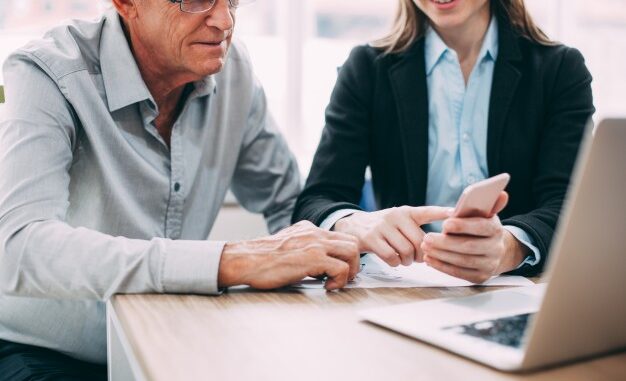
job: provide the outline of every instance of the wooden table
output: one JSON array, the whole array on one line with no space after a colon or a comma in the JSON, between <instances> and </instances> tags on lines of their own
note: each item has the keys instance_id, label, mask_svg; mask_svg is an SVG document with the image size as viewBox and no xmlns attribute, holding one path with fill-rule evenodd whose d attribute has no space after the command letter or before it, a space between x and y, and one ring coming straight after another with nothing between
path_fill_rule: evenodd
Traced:
<instances>
[{"instance_id":1,"label":"wooden table","mask_svg":"<svg viewBox=\"0 0 626 381\"><path fill-rule=\"evenodd\" d=\"M410 380L586 380L626 380L626 352L601 358L524 375L502 373L431 346L361 321L357 314L360 309L435 298L470 295L495 288L475 287L471 288L405 289L353 289L330 293L320 290L261 292L244 289L231 290L220 297L159 295L115 296L108 305L109 335L109 370L111 380L379 380L383 381Z\"/></svg>"}]
</instances>

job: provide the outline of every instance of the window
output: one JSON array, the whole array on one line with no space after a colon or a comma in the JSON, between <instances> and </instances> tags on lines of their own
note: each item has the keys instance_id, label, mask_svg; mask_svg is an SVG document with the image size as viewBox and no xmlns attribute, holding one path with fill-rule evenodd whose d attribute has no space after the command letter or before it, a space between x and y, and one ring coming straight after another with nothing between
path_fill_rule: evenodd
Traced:
<instances>
[{"instance_id":1,"label":"window","mask_svg":"<svg viewBox=\"0 0 626 381\"><path fill-rule=\"evenodd\" d=\"M239 9L237 18L237 35L246 43L254 64L257 75L264 85L273 114L299 160L302 171L307 173L324 124L324 112L337 75L337 70L344 62L353 46L367 42L384 35L388 30L394 17L397 1L365 0L258 0L255 4ZM594 78L593 85L595 104L598 111L595 117L626 115L626 104L623 93L626 88L626 20L626 2L622 0L597 0L592 3L584 0L526 0L532 15L550 37L580 49ZM0 1L0 63L13 50L30 40L39 36L48 28L67 18L92 18L102 12L102 4L96 0L21 0L17 1Z\"/></svg>"},{"instance_id":2,"label":"window","mask_svg":"<svg viewBox=\"0 0 626 381\"><path fill-rule=\"evenodd\" d=\"M324 123L324 110L337 77L338 68L342 65L353 47L381 37L388 32L395 13L395 2L375 0L348 0L344 1L328 0L260 0L253 5L239 10L238 32L250 51L255 69L265 88L273 113L297 156L303 173L308 172ZM259 19L271 21L260 24Z\"/></svg>"},{"instance_id":3,"label":"window","mask_svg":"<svg viewBox=\"0 0 626 381\"><path fill-rule=\"evenodd\" d=\"M20 0L16 1L0 0L0 63L2 63L11 52L33 39L38 38L48 29L59 24L62 20L76 18L90 18L97 17L102 11L104 5L97 0ZM0 84L4 83L2 71L0 69Z\"/></svg>"},{"instance_id":4,"label":"window","mask_svg":"<svg viewBox=\"0 0 626 381\"><path fill-rule=\"evenodd\" d=\"M592 2L581 0L526 0L532 13L536 17L538 22L552 38L579 49L585 57L586 63L593 77L593 89L594 101L597 111L594 119L610 116L626 116L626 102L624 96L624 90L626 86L626 38L626 2L622 0L596 0Z\"/></svg>"}]
</instances>

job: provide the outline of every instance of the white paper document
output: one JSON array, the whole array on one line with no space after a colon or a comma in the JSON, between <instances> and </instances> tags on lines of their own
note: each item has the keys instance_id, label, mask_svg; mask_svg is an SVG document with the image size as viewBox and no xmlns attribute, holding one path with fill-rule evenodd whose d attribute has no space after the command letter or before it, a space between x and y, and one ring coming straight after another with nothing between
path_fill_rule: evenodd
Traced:
<instances>
[{"instance_id":1,"label":"white paper document","mask_svg":"<svg viewBox=\"0 0 626 381\"><path fill-rule=\"evenodd\" d=\"M470 282L448 275L428 266L424 263L414 263L408 266L391 267L373 254L369 254L361 258L361 270L355 280L347 284L346 288L406 288L429 287L464 287L476 285ZM497 276L480 285L483 286L525 286L535 284L525 277L517 276ZM323 288L323 281L310 278L293 285L296 288Z\"/></svg>"}]
</instances>

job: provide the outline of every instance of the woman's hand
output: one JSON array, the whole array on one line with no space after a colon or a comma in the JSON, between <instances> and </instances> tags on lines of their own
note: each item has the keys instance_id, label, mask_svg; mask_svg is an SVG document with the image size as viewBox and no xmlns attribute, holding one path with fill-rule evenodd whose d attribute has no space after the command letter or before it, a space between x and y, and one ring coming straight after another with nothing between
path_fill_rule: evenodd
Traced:
<instances>
[{"instance_id":1,"label":"woman's hand","mask_svg":"<svg viewBox=\"0 0 626 381\"><path fill-rule=\"evenodd\" d=\"M424 207L415 207L403 206L374 212L357 212L340 220L335 224L334 231L348 234L357 238L360 252L373 252L391 266L397 266L401 264L407 266L416 261L421 262L423 257L421 249L422 242L425 232L421 229L421 225L448 218L452 212L451 208L430 206Z\"/></svg>"},{"instance_id":2,"label":"woman's hand","mask_svg":"<svg viewBox=\"0 0 626 381\"><path fill-rule=\"evenodd\" d=\"M502 225L496 214L506 206L508 199L507 194L503 191L490 218L450 218L443 223L443 233L430 233L425 236L421 248L425 255L425 262L432 267L447 274L476 283L482 283L494 276L515 269L524 259L528 255L529 249L522 244L507 230Z\"/></svg>"}]
</instances>

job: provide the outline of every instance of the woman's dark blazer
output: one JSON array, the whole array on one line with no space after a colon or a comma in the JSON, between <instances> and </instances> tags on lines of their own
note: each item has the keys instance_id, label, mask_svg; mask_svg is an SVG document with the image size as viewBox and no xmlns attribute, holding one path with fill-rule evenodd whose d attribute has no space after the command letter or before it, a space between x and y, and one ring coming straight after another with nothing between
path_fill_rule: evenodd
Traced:
<instances>
[{"instance_id":1,"label":"woman's dark blazer","mask_svg":"<svg viewBox=\"0 0 626 381\"><path fill-rule=\"evenodd\" d=\"M341 70L326 113L326 123L305 188L296 205L293 221L308 220L318 225L334 211L346 208L358 209L366 168L370 165L377 208L381 209L404 205L420 206L425 204L428 163L428 96L425 69L424 38L415 42L408 51L397 54L386 54L370 46L360 46L354 49ZM499 51L494 71L488 121L487 157L489 177L506 171L512 176L507 190L510 196L509 205L499 214L503 224L520 227L533 238L542 255L542 261L536 266L525 265L514 273L531 276L541 271L549 250L586 124L594 112L591 87L592 78L579 51L562 45L544 46L518 35L505 20L499 18Z\"/></svg>"}]
</instances>

